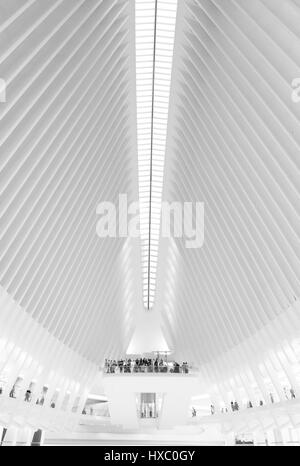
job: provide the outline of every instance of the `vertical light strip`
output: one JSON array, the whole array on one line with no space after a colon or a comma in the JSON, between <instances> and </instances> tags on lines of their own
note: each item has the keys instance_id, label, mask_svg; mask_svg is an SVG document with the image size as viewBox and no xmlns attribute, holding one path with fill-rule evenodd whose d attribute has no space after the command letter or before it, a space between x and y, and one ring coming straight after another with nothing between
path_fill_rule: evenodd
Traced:
<instances>
[{"instance_id":1,"label":"vertical light strip","mask_svg":"<svg viewBox=\"0 0 300 466\"><path fill-rule=\"evenodd\" d=\"M155 291L160 223L161 202L165 151L173 54L177 7L177 0L136 0L136 71L137 93L137 122L139 173L139 187L141 230L143 291L144 306L148 309L153 308Z\"/></svg>"},{"instance_id":2,"label":"vertical light strip","mask_svg":"<svg viewBox=\"0 0 300 466\"><path fill-rule=\"evenodd\" d=\"M148 286L147 301L147 309L150 309L150 284L151 262L151 242L152 208L152 194L153 172L153 161L154 125L154 121L155 87L156 56L156 48L157 26L158 0L155 0L154 26L153 43L153 62L152 85L152 98L151 121L151 133L150 164L150 184L149 207L149 220L148 251L148 273L147 282Z\"/></svg>"}]
</instances>

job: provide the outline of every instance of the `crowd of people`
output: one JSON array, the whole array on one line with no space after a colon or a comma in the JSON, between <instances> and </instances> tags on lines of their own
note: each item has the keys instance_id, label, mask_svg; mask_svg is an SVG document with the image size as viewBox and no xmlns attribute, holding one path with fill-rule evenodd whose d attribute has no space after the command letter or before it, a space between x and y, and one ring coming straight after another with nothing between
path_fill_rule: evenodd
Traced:
<instances>
[{"instance_id":1,"label":"crowd of people","mask_svg":"<svg viewBox=\"0 0 300 466\"><path fill-rule=\"evenodd\" d=\"M126 373L149 372L164 372L179 373L183 373L187 374L189 371L189 366L187 362L183 362L182 365L175 361L166 361L161 358L157 357L158 358L144 358L112 360L106 359L105 362L105 373Z\"/></svg>"},{"instance_id":2,"label":"crowd of people","mask_svg":"<svg viewBox=\"0 0 300 466\"><path fill-rule=\"evenodd\" d=\"M24 401L29 403L32 402L32 391L29 389L27 389L24 396ZM9 393L9 397L12 398L17 398L17 391L15 385L14 385L10 391ZM37 399L35 403L36 404L42 406L44 405L44 402L45 400L43 395ZM55 408L55 403L52 401L50 405L51 408ZM4 388L0 387L0 395L2 395L3 391L3 389Z\"/></svg>"},{"instance_id":3,"label":"crowd of people","mask_svg":"<svg viewBox=\"0 0 300 466\"><path fill-rule=\"evenodd\" d=\"M240 407L237 401L231 401L230 404L230 408L232 412L239 411L240 409ZM215 414L215 406L212 404L210 407L211 413L212 415ZM227 407L223 407L222 409L221 407L221 413L228 413L228 409ZM253 405L251 401L248 401L247 404L247 408L253 408ZM261 399L259 402L259 406L261 406L263 405L263 401Z\"/></svg>"},{"instance_id":4,"label":"crowd of people","mask_svg":"<svg viewBox=\"0 0 300 466\"><path fill-rule=\"evenodd\" d=\"M285 388L283 389L286 399L295 399L296 397L295 390L292 388L289 389ZM239 411L240 407L237 401L231 401L230 404L230 408L232 412ZM216 411L215 406L211 403L210 410L212 415L214 415ZM247 408L254 408L253 403L249 400L247 403ZM221 413L228 413L228 409L227 407L223 407L222 409L221 407ZM274 397L272 393L269 393L270 400L273 405L274 401ZM258 406L262 406L265 404L264 403L261 399L258 404Z\"/></svg>"}]
</instances>

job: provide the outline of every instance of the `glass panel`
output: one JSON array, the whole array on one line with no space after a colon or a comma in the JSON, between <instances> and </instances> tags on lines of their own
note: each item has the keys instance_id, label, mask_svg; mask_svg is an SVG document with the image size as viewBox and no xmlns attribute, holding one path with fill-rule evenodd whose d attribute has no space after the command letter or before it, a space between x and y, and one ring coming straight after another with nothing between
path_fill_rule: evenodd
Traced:
<instances>
[{"instance_id":1,"label":"glass panel","mask_svg":"<svg viewBox=\"0 0 300 466\"><path fill-rule=\"evenodd\" d=\"M158 419L162 404L162 394L158 393L141 393L137 395L137 403L138 417L141 419Z\"/></svg>"}]
</instances>

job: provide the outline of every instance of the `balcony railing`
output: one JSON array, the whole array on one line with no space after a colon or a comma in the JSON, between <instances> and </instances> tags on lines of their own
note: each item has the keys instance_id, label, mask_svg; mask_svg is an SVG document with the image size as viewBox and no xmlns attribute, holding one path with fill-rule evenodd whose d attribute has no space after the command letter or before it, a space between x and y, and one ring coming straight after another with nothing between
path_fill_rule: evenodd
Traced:
<instances>
[{"instance_id":1,"label":"balcony railing","mask_svg":"<svg viewBox=\"0 0 300 466\"><path fill-rule=\"evenodd\" d=\"M168 364L164 365L156 365L126 365L122 366L114 365L106 366L103 370L104 374L129 374L148 373L159 374L163 373L174 374L188 374L191 372L191 368L187 364L177 365Z\"/></svg>"}]
</instances>

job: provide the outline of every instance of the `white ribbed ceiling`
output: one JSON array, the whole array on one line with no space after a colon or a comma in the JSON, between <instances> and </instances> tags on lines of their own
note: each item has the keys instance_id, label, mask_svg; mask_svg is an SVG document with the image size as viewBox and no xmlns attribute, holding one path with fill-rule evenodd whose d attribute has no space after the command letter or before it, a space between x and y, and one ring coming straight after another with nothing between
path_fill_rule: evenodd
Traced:
<instances>
[{"instance_id":1,"label":"white ribbed ceiling","mask_svg":"<svg viewBox=\"0 0 300 466\"><path fill-rule=\"evenodd\" d=\"M6 103L0 104L1 185L1 257L0 276L1 284L22 307L51 333L89 359L100 362L108 354L117 356L125 351L131 331L133 309L138 295L133 286L137 281L133 273L133 254L126 240L103 239L96 236L97 206L100 201L117 202L119 193L128 193L129 202L137 199L137 159L135 143L135 88L131 86L134 73L134 10L129 0L81 0L37 1L10 0L0 2L0 77L6 81Z\"/></svg>"},{"instance_id":2,"label":"white ribbed ceiling","mask_svg":"<svg viewBox=\"0 0 300 466\"><path fill-rule=\"evenodd\" d=\"M143 35L143 17L137 27L137 37L146 41L137 51L137 73L134 53L135 25L134 3L130 0L0 0L0 79L5 79L7 100L0 104L0 167L1 211L0 284L29 314L52 334L87 358L97 362L125 354L132 331L134 311L142 306L142 290L145 307L156 306L162 313L165 328L178 357L200 363L210 361L246 339L283 314L300 297L300 175L300 106L291 99L292 81L300 76L300 6L297 0L179 0L178 7L170 102L169 95L176 8L171 0L160 0L162 11L157 31L160 42L169 41L165 51L158 44L153 122L151 116L153 89L153 64L145 70L147 60L153 61L153 1L146 22L147 34ZM153 256L150 271L148 267L149 247L148 174L151 125L155 133L153 157L155 178L154 214L160 202L164 169L164 199L170 201L199 201L205 203L205 240L202 249L186 249L184 239L166 240L160 249L156 295L155 288L159 219L153 218ZM145 166L144 192L146 204L141 269L133 243L124 239L101 239L96 236L97 204L102 201L117 202L119 193L128 193L130 202L138 198L138 172L142 178ZM151 74L145 89L141 84L147 73ZM140 0L141 11L148 1ZM144 161L141 146L146 143Z\"/></svg>"},{"instance_id":3,"label":"white ribbed ceiling","mask_svg":"<svg viewBox=\"0 0 300 466\"><path fill-rule=\"evenodd\" d=\"M174 56L175 63L171 99L164 199L171 201L203 201L205 205L205 239L202 249L186 249L184 240L173 240L161 255L159 271L160 301L166 328L179 357L187 357L199 363L211 360L246 339L289 308L300 296L300 104L293 103L291 96L293 79L300 76L300 9L296 2L289 0L185 0L180 3L179 17Z\"/></svg>"}]
</instances>

